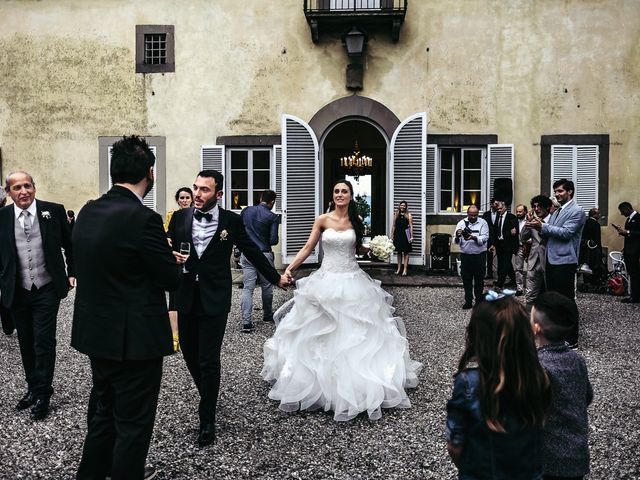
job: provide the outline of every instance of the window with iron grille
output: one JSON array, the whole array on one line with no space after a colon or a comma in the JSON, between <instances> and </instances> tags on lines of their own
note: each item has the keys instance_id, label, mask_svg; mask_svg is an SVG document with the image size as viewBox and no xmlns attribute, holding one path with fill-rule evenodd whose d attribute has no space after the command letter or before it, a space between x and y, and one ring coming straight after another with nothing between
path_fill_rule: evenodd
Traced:
<instances>
[{"instance_id":1,"label":"window with iron grille","mask_svg":"<svg viewBox=\"0 0 640 480\"><path fill-rule=\"evenodd\" d=\"M136 73L156 73L175 72L174 41L175 37L173 25L136 25Z\"/></svg>"}]
</instances>

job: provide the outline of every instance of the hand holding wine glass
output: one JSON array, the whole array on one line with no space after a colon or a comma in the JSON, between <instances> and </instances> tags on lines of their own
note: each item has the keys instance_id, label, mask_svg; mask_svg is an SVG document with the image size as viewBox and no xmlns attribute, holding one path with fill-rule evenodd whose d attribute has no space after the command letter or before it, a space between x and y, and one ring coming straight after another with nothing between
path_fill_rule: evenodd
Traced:
<instances>
[{"instance_id":1,"label":"hand holding wine glass","mask_svg":"<svg viewBox=\"0 0 640 480\"><path fill-rule=\"evenodd\" d=\"M180 253L185 256L184 261L183 267L182 269L183 273L187 273L186 266L185 268L186 262L190 254L190 243L188 242L181 242L180 245Z\"/></svg>"}]
</instances>

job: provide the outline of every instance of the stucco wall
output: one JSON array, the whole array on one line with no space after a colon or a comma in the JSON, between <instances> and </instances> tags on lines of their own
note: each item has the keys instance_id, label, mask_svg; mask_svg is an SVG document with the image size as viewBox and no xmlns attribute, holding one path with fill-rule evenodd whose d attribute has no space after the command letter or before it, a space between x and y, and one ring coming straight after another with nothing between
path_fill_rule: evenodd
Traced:
<instances>
[{"instance_id":1,"label":"stucco wall","mask_svg":"<svg viewBox=\"0 0 640 480\"><path fill-rule=\"evenodd\" d=\"M0 2L0 143L4 173L21 167L35 174L40 197L63 202L74 210L98 193L98 136L135 133L167 137L167 207L172 208L172 193L181 185L190 184L199 165L199 145L214 143L217 135L280 134L280 115L286 111L308 121L322 106L344 95L346 54L337 36L313 45L300 0L258 0L146 1L21 0ZM606 133L610 135L610 196L608 200L611 219L619 220L615 206L624 199L640 205L636 187L640 182L638 130L640 126L640 3L634 0L465 1L411 2L397 45L384 35L373 35L369 41L362 94L383 103L401 119L426 109L431 133L497 133L500 142L516 144L515 202L525 202L539 191L541 134ZM176 32L176 72L167 74L135 75L135 24L173 24ZM617 249L621 242L608 233L604 241Z\"/></svg>"}]
</instances>

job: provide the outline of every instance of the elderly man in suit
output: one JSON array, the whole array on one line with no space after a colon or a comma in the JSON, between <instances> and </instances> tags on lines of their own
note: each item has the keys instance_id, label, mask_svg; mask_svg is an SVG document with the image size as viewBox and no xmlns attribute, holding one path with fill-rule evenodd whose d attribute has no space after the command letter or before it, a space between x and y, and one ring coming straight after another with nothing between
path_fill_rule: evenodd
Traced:
<instances>
[{"instance_id":1,"label":"elderly man in suit","mask_svg":"<svg viewBox=\"0 0 640 480\"><path fill-rule=\"evenodd\" d=\"M556 291L575 301L576 275L581 236L586 219L585 211L573 200L575 190L574 183L567 179L561 179L553 183L554 194L560 206L551 216L548 222L542 222L542 219L536 218L527 223L528 227L539 231L542 238L546 240L546 258L545 275L547 290ZM579 326L577 321L567 340L572 347L577 347Z\"/></svg>"},{"instance_id":2,"label":"elderly man in suit","mask_svg":"<svg viewBox=\"0 0 640 480\"><path fill-rule=\"evenodd\" d=\"M31 175L21 170L7 175L5 189L14 203L0 209L0 223L6 236L0 244L0 285L3 306L12 310L18 336L20 349L28 390L16 405L18 411L31 407L31 415L35 420L44 419L48 414L54 376L57 316L60 302L75 285L70 231L63 205L35 199L36 187Z\"/></svg>"},{"instance_id":3,"label":"elderly man in suit","mask_svg":"<svg viewBox=\"0 0 640 480\"><path fill-rule=\"evenodd\" d=\"M624 249L623 251L625 264L630 277L630 297L623 299L622 303L640 303L640 215L633 208L629 202L622 202L618 207L621 214L627 218L624 227L614 225L619 235L624 237Z\"/></svg>"},{"instance_id":4,"label":"elderly man in suit","mask_svg":"<svg viewBox=\"0 0 640 480\"><path fill-rule=\"evenodd\" d=\"M531 305L538 296L546 290L545 282L546 248L538 230L530 228L525 224L520 232L520 241L524 244L530 242L530 248L527 263L527 277L525 295L525 300L527 305ZM536 218L540 219L544 222L548 222L550 218L549 210L552 204L550 198L543 195L539 195L531 198L531 209L527 214L527 222L531 222Z\"/></svg>"},{"instance_id":5,"label":"elderly man in suit","mask_svg":"<svg viewBox=\"0 0 640 480\"><path fill-rule=\"evenodd\" d=\"M220 383L220 353L231 302L232 281L229 261L235 244L250 263L271 283L283 287L289 284L288 276L279 274L247 234L241 218L238 214L223 209L217 203L223 193L223 175L216 170L202 170L193 183L194 207L176 211L169 224L168 235L175 250L179 250L181 243L189 243L191 252L186 262L186 271L184 281L176 293L175 301L178 312L182 351L188 369L200 394L199 413L200 426L197 442L202 447L215 442L215 423L217 402Z\"/></svg>"},{"instance_id":6,"label":"elderly man in suit","mask_svg":"<svg viewBox=\"0 0 640 480\"><path fill-rule=\"evenodd\" d=\"M90 419L77 479L93 479L109 477L116 479L139 479L152 477L145 469L145 461L152 433L161 381L163 357L173 353L172 335L164 290L176 290L181 280L181 269L167 242L161 216L143 205L141 200L152 188L155 157L143 139L132 135L113 144L110 173L114 187L98 199L87 203L80 213L73 231L74 254L78 280L71 338L71 346L90 357L93 382Z\"/></svg>"}]
</instances>

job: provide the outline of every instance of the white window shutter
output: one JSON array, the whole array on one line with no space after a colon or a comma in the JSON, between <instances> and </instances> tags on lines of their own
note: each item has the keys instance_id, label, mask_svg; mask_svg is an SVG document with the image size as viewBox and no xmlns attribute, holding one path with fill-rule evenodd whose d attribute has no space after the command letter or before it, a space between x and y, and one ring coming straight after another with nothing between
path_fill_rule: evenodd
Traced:
<instances>
[{"instance_id":1,"label":"white window shutter","mask_svg":"<svg viewBox=\"0 0 640 480\"><path fill-rule=\"evenodd\" d=\"M553 191L553 182L563 178L573 181L575 186L574 199L585 211L598 206L598 189L599 177L598 173L599 161L599 145L551 145L551 191Z\"/></svg>"},{"instance_id":2,"label":"white window shutter","mask_svg":"<svg viewBox=\"0 0 640 480\"><path fill-rule=\"evenodd\" d=\"M437 169L437 145L431 144L426 146L426 214L433 214L437 213L437 206L438 202L437 195L438 189L437 185L438 177L436 167Z\"/></svg>"},{"instance_id":3,"label":"white window shutter","mask_svg":"<svg viewBox=\"0 0 640 480\"><path fill-rule=\"evenodd\" d=\"M426 172L427 151L426 144L426 113L422 112L414 115L402 122L395 132L391 142L390 185L390 192L389 225L393 224L393 213L400 201L407 201L413 220L413 250L410 256L410 264L425 265L425 241L424 237L427 193Z\"/></svg>"},{"instance_id":4,"label":"white window shutter","mask_svg":"<svg viewBox=\"0 0 640 480\"><path fill-rule=\"evenodd\" d=\"M303 121L293 116L284 114L282 118L282 190L281 194L283 215L282 228L282 248L283 264L291 263L300 249L304 246L311 232L314 221L319 212L319 190L318 142L311 128ZM307 259L304 263L314 263L318 261L318 245Z\"/></svg>"},{"instance_id":5,"label":"white window shutter","mask_svg":"<svg viewBox=\"0 0 640 480\"><path fill-rule=\"evenodd\" d=\"M143 199L142 204L153 210L157 212L156 189L157 185L154 181L154 185L147 195ZM108 146L108 154L109 162L108 167L110 172L110 167L112 152L112 146ZM156 155L156 146L149 146L150 149L154 156ZM109 190L113 186L110 174L109 175Z\"/></svg>"},{"instance_id":6,"label":"white window shutter","mask_svg":"<svg viewBox=\"0 0 640 480\"><path fill-rule=\"evenodd\" d=\"M576 190L575 194L577 203L587 211L598 206L598 192L599 178L598 174L599 160L599 145L576 146L576 180L574 180Z\"/></svg>"},{"instance_id":7,"label":"white window shutter","mask_svg":"<svg viewBox=\"0 0 640 480\"><path fill-rule=\"evenodd\" d=\"M272 175L271 174L272 182L272 188L276 193L277 196L274 208L275 213L281 213L282 211L282 145L275 145L273 148Z\"/></svg>"},{"instance_id":8,"label":"white window shutter","mask_svg":"<svg viewBox=\"0 0 640 480\"><path fill-rule=\"evenodd\" d=\"M515 202L514 162L514 144L490 144L487 146L488 156L487 166L488 172L487 176L489 183L489 197L485 203L488 203L490 199L494 197L494 183L497 178L507 178L511 179L513 194L513 198L512 203Z\"/></svg>"},{"instance_id":9,"label":"white window shutter","mask_svg":"<svg viewBox=\"0 0 640 480\"><path fill-rule=\"evenodd\" d=\"M550 191L553 192L553 183L558 180L564 178L573 181L575 180L575 146L561 145L552 145L551 150L551 180Z\"/></svg>"},{"instance_id":10,"label":"white window shutter","mask_svg":"<svg viewBox=\"0 0 640 480\"><path fill-rule=\"evenodd\" d=\"M226 180L228 176L225 169L226 165L225 153L225 149L224 145L202 145L200 153L200 170L211 169L216 170L222 174ZM225 196L224 194L219 204L223 208L225 208ZM225 182L224 191L226 192L230 191L229 186Z\"/></svg>"}]
</instances>

